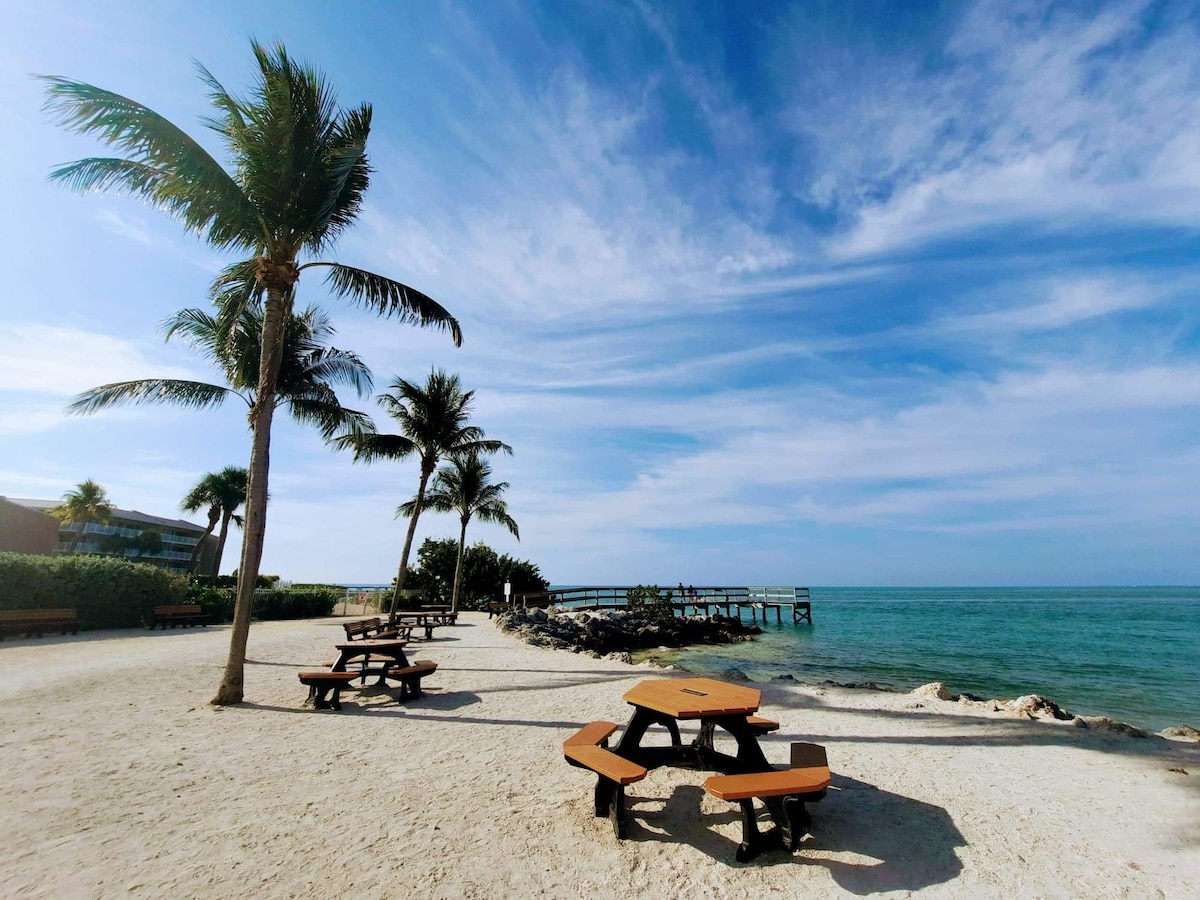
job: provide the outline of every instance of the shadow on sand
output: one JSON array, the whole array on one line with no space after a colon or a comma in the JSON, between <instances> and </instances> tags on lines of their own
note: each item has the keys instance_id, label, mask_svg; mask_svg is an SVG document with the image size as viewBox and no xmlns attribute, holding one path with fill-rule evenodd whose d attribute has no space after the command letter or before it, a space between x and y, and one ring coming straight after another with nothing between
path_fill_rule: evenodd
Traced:
<instances>
[{"instance_id":1,"label":"shadow on sand","mask_svg":"<svg viewBox=\"0 0 1200 900\"><path fill-rule=\"evenodd\" d=\"M954 880L963 869L955 849L967 844L946 809L887 791L848 777L835 775L828 797L810 808L813 818L811 832L795 855L783 850L768 851L745 865L735 861L736 844L711 827L741 821L736 805L714 815L697 816L704 792L700 785L678 785L666 802L627 795L630 813L629 832L631 840L676 842L691 845L714 859L734 867L805 865L827 868L839 888L857 895L898 891L913 891ZM866 859L857 861L811 856L812 850ZM760 828L769 826L769 818L760 809Z\"/></svg>"}]
</instances>

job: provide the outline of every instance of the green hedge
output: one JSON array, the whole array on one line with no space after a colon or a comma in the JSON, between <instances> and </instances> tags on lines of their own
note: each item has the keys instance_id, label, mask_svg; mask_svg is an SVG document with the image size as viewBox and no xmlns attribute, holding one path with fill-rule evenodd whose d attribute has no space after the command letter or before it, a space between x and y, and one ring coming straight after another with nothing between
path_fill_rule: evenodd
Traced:
<instances>
[{"instance_id":1,"label":"green hedge","mask_svg":"<svg viewBox=\"0 0 1200 900\"><path fill-rule=\"evenodd\" d=\"M74 608L83 626L90 629L138 627L154 606L189 602L187 579L154 566L105 556L70 555L53 556L0 553L0 609Z\"/></svg>"},{"instance_id":2,"label":"green hedge","mask_svg":"<svg viewBox=\"0 0 1200 900\"><path fill-rule=\"evenodd\" d=\"M344 592L329 588L300 590L290 589L260 589L256 591L252 618L259 621L324 617L332 615L334 605L342 599ZM193 585L190 590L188 602L200 604L212 623L217 624L232 622L236 599L236 592L230 589Z\"/></svg>"},{"instance_id":3,"label":"green hedge","mask_svg":"<svg viewBox=\"0 0 1200 900\"><path fill-rule=\"evenodd\" d=\"M273 589L256 591L252 617L261 620L271 620L325 617L331 616L335 605L344 595L343 591L330 588L302 589Z\"/></svg>"},{"instance_id":4,"label":"green hedge","mask_svg":"<svg viewBox=\"0 0 1200 900\"><path fill-rule=\"evenodd\" d=\"M104 556L72 555L53 556L0 553L0 609L74 608L84 629L130 628L142 626L155 605L199 604L213 624L232 622L236 591L199 583L189 584L187 578L150 565ZM307 589L257 589L252 616L259 620L298 619L330 616L345 592L334 588Z\"/></svg>"}]
</instances>

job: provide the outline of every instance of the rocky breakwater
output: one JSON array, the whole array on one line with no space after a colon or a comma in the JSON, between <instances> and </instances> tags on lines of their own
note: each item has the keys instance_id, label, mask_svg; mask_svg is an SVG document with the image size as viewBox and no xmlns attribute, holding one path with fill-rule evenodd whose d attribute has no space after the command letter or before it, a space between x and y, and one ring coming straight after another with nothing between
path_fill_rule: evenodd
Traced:
<instances>
[{"instance_id":1,"label":"rocky breakwater","mask_svg":"<svg viewBox=\"0 0 1200 900\"><path fill-rule=\"evenodd\" d=\"M601 655L661 647L681 647L699 644L720 644L751 640L762 629L755 625L747 625L736 618L720 616L698 616L663 618L627 611L610 611L567 613L549 613L544 610L518 610L501 614L497 622L499 628L532 645Z\"/></svg>"}]
</instances>

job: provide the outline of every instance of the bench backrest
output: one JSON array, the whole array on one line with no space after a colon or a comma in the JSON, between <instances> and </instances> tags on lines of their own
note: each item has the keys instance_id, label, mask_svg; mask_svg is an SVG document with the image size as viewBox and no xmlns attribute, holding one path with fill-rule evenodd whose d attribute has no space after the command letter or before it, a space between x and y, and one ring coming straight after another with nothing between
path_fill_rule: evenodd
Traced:
<instances>
[{"instance_id":1,"label":"bench backrest","mask_svg":"<svg viewBox=\"0 0 1200 900\"><path fill-rule=\"evenodd\" d=\"M153 610L155 616L164 615L197 615L201 613L201 606L197 604L187 604L183 605L165 605L155 606Z\"/></svg>"},{"instance_id":2,"label":"bench backrest","mask_svg":"<svg viewBox=\"0 0 1200 900\"><path fill-rule=\"evenodd\" d=\"M358 636L365 636L381 628L381 619L377 617L372 619L362 620L350 623L343 623L344 630L348 639L353 639Z\"/></svg>"},{"instance_id":3,"label":"bench backrest","mask_svg":"<svg viewBox=\"0 0 1200 900\"><path fill-rule=\"evenodd\" d=\"M72 608L63 608L61 609L45 609L11 610L0 611L0 622L40 622L66 620L73 620L76 616L76 610Z\"/></svg>"}]
</instances>

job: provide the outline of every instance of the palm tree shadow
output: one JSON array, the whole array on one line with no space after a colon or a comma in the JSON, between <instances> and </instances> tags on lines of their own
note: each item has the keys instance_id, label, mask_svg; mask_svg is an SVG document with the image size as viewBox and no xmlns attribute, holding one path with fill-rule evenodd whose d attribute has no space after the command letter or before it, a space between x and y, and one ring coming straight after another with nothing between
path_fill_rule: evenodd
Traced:
<instances>
[{"instance_id":1,"label":"palm tree shadow","mask_svg":"<svg viewBox=\"0 0 1200 900\"><path fill-rule=\"evenodd\" d=\"M814 822L796 857L784 850L767 851L744 866L771 866L792 863L825 867L841 889L857 895L914 890L954 880L963 869L955 850L967 844L946 809L884 790L848 777L834 775L832 788L825 800L809 807ZM630 797L629 837L634 840L657 840L690 844L716 860L734 866L737 845L711 827L741 820L736 806L715 815L697 815L704 792L699 785L679 785L658 810L655 802ZM817 858L806 854L806 849L866 857L877 862L853 863L834 858ZM760 829L769 826L765 813L760 810Z\"/></svg>"}]
</instances>

